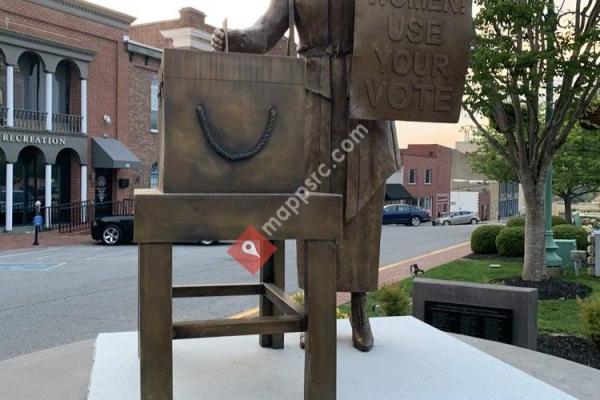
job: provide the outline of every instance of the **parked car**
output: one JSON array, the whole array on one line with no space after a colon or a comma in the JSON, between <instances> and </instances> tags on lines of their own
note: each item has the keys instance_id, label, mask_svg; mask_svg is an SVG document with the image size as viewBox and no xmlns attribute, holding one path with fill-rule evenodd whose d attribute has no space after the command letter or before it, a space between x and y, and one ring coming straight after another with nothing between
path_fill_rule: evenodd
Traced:
<instances>
[{"instance_id":1,"label":"parked car","mask_svg":"<svg viewBox=\"0 0 600 400\"><path fill-rule=\"evenodd\" d=\"M134 215L123 215L121 216L111 216L99 218L93 221L92 226L92 237L94 240L99 241L106 245L113 246L121 244L131 243L133 241L134 231ZM199 244L206 246L212 245L217 243L217 241L209 240L201 240Z\"/></svg>"},{"instance_id":2,"label":"parked car","mask_svg":"<svg viewBox=\"0 0 600 400\"><path fill-rule=\"evenodd\" d=\"M388 205L384 207L383 220L383 225L394 224L403 224L416 227L425 222L429 222L431 219L430 215L427 211L417 207L408 205Z\"/></svg>"},{"instance_id":3,"label":"parked car","mask_svg":"<svg viewBox=\"0 0 600 400\"><path fill-rule=\"evenodd\" d=\"M441 217L436 219L433 223L435 225L453 225L470 224L474 225L479 224L480 220L478 216L475 212L465 211L458 211L456 212L451 212L446 214Z\"/></svg>"},{"instance_id":4,"label":"parked car","mask_svg":"<svg viewBox=\"0 0 600 400\"><path fill-rule=\"evenodd\" d=\"M92 224L92 238L97 241L100 241L106 245L112 246L120 244L129 243L133 241L133 223L134 219L133 215L125 215L121 216L114 216L104 217L94 220Z\"/></svg>"}]
</instances>

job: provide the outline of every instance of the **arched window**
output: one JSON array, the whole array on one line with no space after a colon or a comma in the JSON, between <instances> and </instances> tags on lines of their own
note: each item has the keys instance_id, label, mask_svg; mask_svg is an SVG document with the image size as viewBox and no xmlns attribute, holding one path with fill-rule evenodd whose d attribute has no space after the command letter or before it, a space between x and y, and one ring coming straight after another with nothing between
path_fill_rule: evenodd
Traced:
<instances>
[{"instance_id":1,"label":"arched window","mask_svg":"<svg viewBox=\"0 0 600 400\"><path fill-rule=\"evenodd\" d=\"M26 110L35 111L43 111L44 105L44 87L43 66L40 58L35 54L29 52L24 54L19 58L18 65L18 71L15 84L16 88L20 86L19 90L15 90L15 107Z\"/></svg>"},{"instance_id":2,"label":"arched window","mask_svg":"<svg viewBox=\"0 0 600 400\"><path fill-rule=\"evenodd\" d=\"M159 170L158 163L154 163L151 168L150 173L150 185L151 189L156 189L158 188L159 178Z\"/></svg>"},{"instance_id":3,"label":"arched window","mask_svg":"<svg viewBox=\"0 0 600 400\"><path fill-rule=\"evenodd\" d=\"M71 64L66 61L62 61L58 66L54 75L53 90L53 109L54 113L63 114L71 114L70 106L71 104L71 98L70 100L72 79L71 68Z\"/></svg>"}]
</instances>

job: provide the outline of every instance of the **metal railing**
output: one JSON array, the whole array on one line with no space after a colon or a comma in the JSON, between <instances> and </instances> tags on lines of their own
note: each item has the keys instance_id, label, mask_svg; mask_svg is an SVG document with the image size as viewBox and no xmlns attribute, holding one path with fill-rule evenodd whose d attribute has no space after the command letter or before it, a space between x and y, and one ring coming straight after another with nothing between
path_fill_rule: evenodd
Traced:
<instances>
[{"instance_id":1,"label":"metal railing","mask_svg":"<svg viewBox=\"0 0 600 400\"><path fill-rule=\"evenodd\" d=\"M118 201L97 203L93 201L77 202L61 204L55 204L50 207L42 207L41 214L44 218L44 225L41 231L50 231L57 230L61 233L69 233L76 232L91 228L91 224L95 219L109 216L132 215L134 208L134 199L126 199L122 201ZM35 202L31 201L26 204L22 203L15 204L13 210L13 221L14 225L32 225L35 214ZM5 225L6 217L6 208L4 203L0 203L0 226ZM50 225L45 224L50 214Z\"/></svg>"},{"instance_id":2,"label":"metal railing","mask_svg":"<svg viewBox=\"0 0 600 400\"><path fill-rule=\"evenodd\" d=\"M0 107L0 126L6 126L8 122L8 108L6 107Z\"/></svg>"},{"instance_id":3,"label":"metal railing","mask_svg":"<svg viewBox=\"0 0 600 400\"><path fill-rule=\"evenodd\" d=\"M82 117L78 115L58 114L52 114L52 127L54 132L65 133L81 133Z\"/></svg>"},{"instance_id":4,"label":"metal railing","mask_svg":"<svg viewBox=\"0 0 600 400\"><path fill-rule=\"evenodd\" d=\"M25 129L32 130L44 130L46 126L46 121L47 113L45 112L27 110L19 109L14 109L14 124L15 128Z\"/></svg>"},{"instance_id":5,"label":"metal railing","mask_svg":"<svg viewBox=\"0 0 600 400\"><path fill-rule=\"evenodd\" d=\"M118 201L98 203L91 201L70 204L53 207L59 221L57 226L60 233L70 233L90 229L93 221L98 218L113 216L131 215L134 211L134 203L133 199L126 199L122 201Z\"/></svg>"}]
</instances>

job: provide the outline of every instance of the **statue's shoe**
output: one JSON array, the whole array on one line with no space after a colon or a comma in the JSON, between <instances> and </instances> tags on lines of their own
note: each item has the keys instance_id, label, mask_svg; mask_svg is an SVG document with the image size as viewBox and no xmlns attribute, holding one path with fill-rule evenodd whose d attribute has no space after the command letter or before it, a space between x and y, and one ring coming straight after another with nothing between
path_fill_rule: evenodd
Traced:
<instances>
[{"instance_id":1,"label":"statue's shoe","mask_svg":"<svg viewBox=\"0 0 600 400\"><path fill-rule=\"evenodd\" d=\"M352 332L353 346L360 351L364 352L368 352L374 347L374 340L367 310L367 297L366 293L353 293L352 296L350 321L352 328Z\"/></svg>"}]
</instances>

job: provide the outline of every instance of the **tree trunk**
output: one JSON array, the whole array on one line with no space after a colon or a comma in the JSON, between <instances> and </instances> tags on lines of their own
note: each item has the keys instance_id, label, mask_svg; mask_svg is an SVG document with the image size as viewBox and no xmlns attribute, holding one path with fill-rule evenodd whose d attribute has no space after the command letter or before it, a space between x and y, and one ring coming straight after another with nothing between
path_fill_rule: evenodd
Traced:
<instances>
[{"instance_id":1,"label":"tree trunk","mask_svg":"<svg viewBox=\"0 0 600 400\"><path fill-rule=\"evenodd\" d=\"M530 185L534 187L524 187L526 207L525 246L525 254L522 279L530 281L540 281L544 278L545 256L545 226L544 203L544 189L543 184L538 183Z\"/></svg>"},{"instance_id":2,"label":"tree trunk","mask_svg":"<svg viewBox=\"0 0 600 400\"><path fill-rule=\"evenodd\" d=\"M571 197L563 197L565 212L565 220L566 220L568 224L572 224L572 201Z\"/></svg>"}]
</instances>

